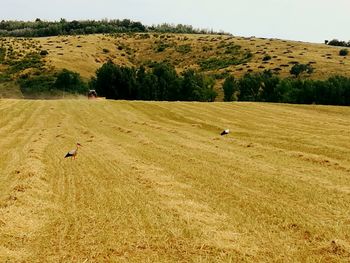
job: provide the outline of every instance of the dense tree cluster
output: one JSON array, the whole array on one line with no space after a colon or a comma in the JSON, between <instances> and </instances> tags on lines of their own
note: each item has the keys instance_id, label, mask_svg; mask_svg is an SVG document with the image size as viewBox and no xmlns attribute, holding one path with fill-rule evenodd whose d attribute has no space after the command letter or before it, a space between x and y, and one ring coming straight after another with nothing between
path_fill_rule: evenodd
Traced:
<instances>
[{"instance_id":1,"label":"dense tree cluster","mask_svg":"<svg viewBox=\"0 0 350 263\"><path fill-rule=\"evenodd\" d=\"M111 99L142 100L152 100L163 101L161 100L174 101L178 100L185 101L214 101L217 94L213 88L215 82L212 78L196 72L192 70L187 70L180 75L176 72L174 67L166 63L155 63L149 71L143 66L136 68L125 67L116 65L110 61L97 70L96 75L90 82L90 88L95 89L99 95Z\"/></svg>"},{"instance_id":2,"label":"dense tree cluster","mask_svg":"<svg viewBox=\"0 0 350 263\"><path fill-rule=\"evenodd\" d=\"M37 19L34 21L6 21L2 20L0 23L0 36L27 37L42 37L46 36L69 35L95 34L98 33L116 33L139 32L160 32L178 33L201 34L223 34L223 32L215 32L211 30L195 29L191 26L187 25L180 25L164 24L152 26L146 26L139 22L135 22L128 19L118 20L120 19L112 20L102 20L98 21L94 20L90 20L76 21L78 20L69 21L62 19L59 21L44 21Z\"/></svg>"},{"instance_id":3,"label":"dense tree cluster","mask_svg":"<svg viewBox=\"0 0 350 263\"><path fill-rule=\"evenodd\" d=\"M42 93L48 94L52 93L56 93L59 91L66 92L72 94L84 94L87 92L88 88L85 82L83 81L78 73L65 69L53 74L48 73L44 74L36 75L29 75L25 74L20 77L18 81L20 86L21 90L25 97L29 97L38 95Z\"/></svg>"},{"instance_id":4,"label":"dense tree cluster","mask_svg":"<svg viewBox=\"0 0 350 263\"><path fill-rule=\"evenodd\" d=\"M194 34L216 34L220 35L225 34L229 34L222 31L214 31L213 29L207 30L209 29L196 29L192 27L194 26L189 25L177 24L177 25L166 23L164 23L159 25L155 25L148 27L148 30L151 31L162 33L178 33L187 34L185 33Z\"/></svg>"},{"instance_id":5,"label":"dense tree cluster","mask_svg":"<svg viewBox=\"0 0 350 263\"><path fill-rule=\"evenodd\" d=\"M315 80L296 78L288 78L282 79L268 71L257 73L251 73L245 74L240 80L235 80L231 77L227 78L223 85L224 92L226 101L231 101L236 99L240 101L251 101L274 102L285 103L308 104L343 105L350 106L350 78L339 76L330 77L328 80Z\"/></svg>"},{"instance_id":6,"label":"dense tree cluster","mask_svg":"<svg viewBox=\"0 0 350 263\"><path fill-rule=\"evenodd\" d=\"M57 73L33 75L22 74L18 81L24 95L28 97L43 94L62 94L66 92L74 94L87 94L88 87L97 91L99 96L103 96L109 99L142 100L173 101L214 101L217 95L213 88L215 80L208 76L190 69L178 74L173 66L166 63L156 63L147 69L142 65L138 68L119 66L110 61L97 70L96 76L91 79L88 85L82 81L79 74L65 69ZM268 70L262 72L248 73L239 79L236 79L230 75L226 77L222 87L224 92L224 101L236 101L274 102L283 103L308 104L343 105L350 106L350 78L341 76L333 76L326 80L313 80L294 77L282 79Z\"/></svg>"},{"instance_id":7,"label":"dense tree cluster","mask_svg":"<svg viewBox=\"0 0 350 263\"><path fill-rule=\"evenodd\" d=\"M350 41L346 42L347 41L341 41L337 39L332 39L334 40L326 41L324 42L329 45L335 46L350 47Z\"/></svg>"}]
</instances>

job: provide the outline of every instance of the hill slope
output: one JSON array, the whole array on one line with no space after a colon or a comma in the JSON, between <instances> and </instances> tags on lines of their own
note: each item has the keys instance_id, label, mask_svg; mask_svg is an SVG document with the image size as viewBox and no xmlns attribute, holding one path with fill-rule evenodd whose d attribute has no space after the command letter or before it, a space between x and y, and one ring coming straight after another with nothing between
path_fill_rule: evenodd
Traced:
<instances>
[{"instance_id":1,"label":"hill slope","mask_svg":"<svg viewBox=\"0 0 350 263\"><path fill-rule=\"evenodd\" d=\"M216 88L219 94L218 100L223 100L223 93L221 87L224 78L230 74L239 77L248 72L256 72L268 69L282 77L289 77L291 68L295 63L309 64L316 70L308 77L314 79L325 79L334 75L350 76L350 64L348 56L339 56L340 47L329 46L322 44L318 44L272 39L234 37L226 35L163 34L154 34L142 33L134 34L94 35L49 37L37 38L0 38L0 78L16 79L30 75L41 75L45 69L52 72L65 68L79 73L87 80L94 75L96 70L103 65L106 61L111 60L119 65L130 66L152 66L153 62L167 61L175 66L178 72L191 68L213 75L217 79ZM1 76L1 72L5 72L9 69L15 72L10 76ZM49 52L42 56L42 62L32 53L37 54L41 52ZM18 97L15 91L12 97Z\"/></svg>"},{"instance_id":2,"label":"hill slope","mask_svg":"<svg viewBox=\"0 0 350 263\"><path fill-rule=\"evenodd\" d=\"M268 69L278 72L283 76L290 76L289 71L293 63L297 62L306 64L311 63L315 70L312 78L322 79L336 74L350 76L350 62L347 57L339 56L339 47L308 43L273 39L265 39L224 36L167 34L163 35L149 34L150 38L144 38L144 34L137 34L133 35L118 35L114 37L98 35L72 37L55 37L38 39L42 47L50 52L48 58L52 66L60 68L67 68L81 73L82 76L89 77L108 59L112 59L115 63L129 66L138 65L150 61L160 61L167 60L177 67L179 71L189 67L199 68L198 61L209 59L213 57L220 57L236 45L240 46L241 50L250 51L253 55L252 59L245 64L233 65L221 69L218 67L208 71L222 71L227 70L236 76L241 76L250 70L257 71ZM272 57L270 61L262 61L265 54ZM109 51L107 53L103 52L103 48ZM158 50L164 46L163 52ZM61 44L62 49L56 47Z\"/></svg>"},{"instance_id":3,"label":"hill slope","mask_svg":"<svg viewBox=\"0 0 350 263\"><path fill-rule=\"evenodd\" d=\"M341 107L301 106L249 103L170 103L72 100L50 101L0 100L0 237L0 261L57 262L122 262L126 260L133 262L271 262L275 261L292 262L347 262L350 256L349 222L348 213L350 206L350 132L350 109ZM77 140L83 145L76 161L64 159L65 152L73 148ZM223 128L230 128L233 132L225 137L218 136Z\"/></svg>"},{"instance_id":4,"label":"hill slope","mask_svg":"<svg viewBox=\"0 0 350 263\"><path fill-rule=\"evenodd\" d=\"M111 60L119 65L130 66L138 66L142 65L151 66L153 62L167 61L175 66L178 72L191 68L213 75L217 78L216 89L219 94L218 100L223 100L223 93L221 87L224 78L230 74L239 77L248 72L256 72L268 69L283 77L289 77L291 68L295 63L309 64L316 70L308 77L314 79L325 79L334 75L350 76L350 63L347 56L339 56L340 47L329 46L322 44L318 44L272 39L234 37L226 35L163 34L155 34L141 33L134 34L94 35L46 37L40 38L0 38L0 83L2 78L1 73L12 67L12 75L5 78L16 79L25 76L42 74L44 69L51 71L55 71L65 68L80 73L83 78L88 79L94 75L96 70L103 65L106 61ZM38 54L43 51L49 53L39 62L32 52ZM0 91L0 98L9 95ZM11 97L18 97L15 91ZM272 59L264 60L268 57Z\"/></svg>"}]
</instances>

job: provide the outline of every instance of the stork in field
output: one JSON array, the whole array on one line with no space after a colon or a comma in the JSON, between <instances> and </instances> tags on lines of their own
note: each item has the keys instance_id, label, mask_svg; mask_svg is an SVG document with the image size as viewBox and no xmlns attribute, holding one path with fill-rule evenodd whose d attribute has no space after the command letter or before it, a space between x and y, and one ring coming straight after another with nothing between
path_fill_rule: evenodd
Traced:
<instances>
[{"instance_id":1,"label":"stork in field","mask_svg":"<svg viewBox=\"0 0 350 263\"><path fill-rule=\"evenodd\" d=\"M78 152L78 148L82 146L80 143L76 143L76 149L74 149L68 152L65 156L65 158L70 157L75 160L76 157Z\"/></svg>"},{"instance_id":2,"label":"stork in field","mask_svg":"<svg viewBox=\"0 0 350 263\"><path fill-rule=\"evenodd\" d=\"M228 129L226 129L221 132L221 136L229 134L230 130Z\"/></svg>"}]
</instances>

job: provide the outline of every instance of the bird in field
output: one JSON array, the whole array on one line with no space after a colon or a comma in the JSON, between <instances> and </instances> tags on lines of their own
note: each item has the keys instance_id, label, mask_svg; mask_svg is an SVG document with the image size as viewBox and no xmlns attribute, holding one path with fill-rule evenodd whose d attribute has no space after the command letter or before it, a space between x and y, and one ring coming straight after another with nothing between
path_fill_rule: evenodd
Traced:
<instances>
[{"instance_id":1,"label":"bird in field","mask_svg":"<svg viewBox=\"0 0 350 263\"><path fill-rule=\"evenodd\" d=\"M66 154L64 158L70 157L75 160L76 157L78 152L78 148L82 146L80 143L76 143L76 149L71 150Z\"/></svg>"},{"instance_id":2,"label":"bird in field","mask_svg":"<svg viewBox=\"0 0 350 263\"><path fill-rule=\"evenodd\" d=\"M228 129L226 129L221 132L221 136L229 134L230 130Z\"/></svg>"}]
</instances>

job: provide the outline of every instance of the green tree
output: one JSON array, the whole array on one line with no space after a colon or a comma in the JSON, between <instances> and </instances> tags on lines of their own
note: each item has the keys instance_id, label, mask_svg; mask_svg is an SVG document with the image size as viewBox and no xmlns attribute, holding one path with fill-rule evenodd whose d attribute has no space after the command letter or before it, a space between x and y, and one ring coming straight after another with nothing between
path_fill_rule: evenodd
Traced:
<instances>
[{"instance_id":1,"label":"green tree","mask_svg":"<svg viewBox=\"0 0 350 263\"><path fill-rule=\"evenodd\" d=\"M200 73L196 72L192 69L188 69L182 73L181 88L181 100L190 101L214 101L217 95L213 88L215 83L214 79L210 77Z\"/></svg>"},{"instance_id":2,"label":"green tree","mask_svg":"<svg viewBox=\"0 0 350 263\"><path fill-rule=\"evenodd\" d=\"M75 72L67 70L68 69L64 69L58 73L54 85L55 88L59 90L63 90L68 92L84 94L87 90L87 86L82 80L79 74Z\"/></svg>"},{"instance_id":3,"label":"green tree","mask_svg":"<svg viewBox=\"0 0 350 263\"><path fill-rule=\"evenodd\" d=\"M103 64L101 68L99 68L96 72L96 78L92 81L91 82L98 94L107 98L108 99L114 99L118 98L118 95L117 90L115 85L116 85L117 72L118 70L116 66L113 62L109 61L107 63Z\"/></svg>"},{"instance_id":4,"label":"green tree","mask_svg":"<svg viewBox=\"0 0 350 263\"><path fill-rule=\"evenodd\" d=\"M156 86L155 99L158 100L180 100L180 84L179 79L174 66L167 63L156 63L152 70L152 74L156 77L155 88Z\"/></svg>"},{"instance_id":5,"label":"green tree","mask_svg":"<svg viewBox=\"0 0 350 263\"><path fill-rule=\"evenodd\" d=\"M224 91L224 101L230 101L237 100L237 99L234 95L234 94L237 90L238 89L237 84L235 80L234 76L228 76L225 80L222 87Z\"/></svg>"},{"instance_id":6,"label":"green tree","mask_svg":"<svg viewBox=\"0 0 350 263\"><path fill-rule=\"evenodd\" d=\"M309 74L313 73L313 69L314 70L312 66L307 64L299 64L300 63L293 65L293 66L290 71L290 74L294 75L295 77L299 77L301 74L305 72Z\"/></svg>"}]
</instances>

